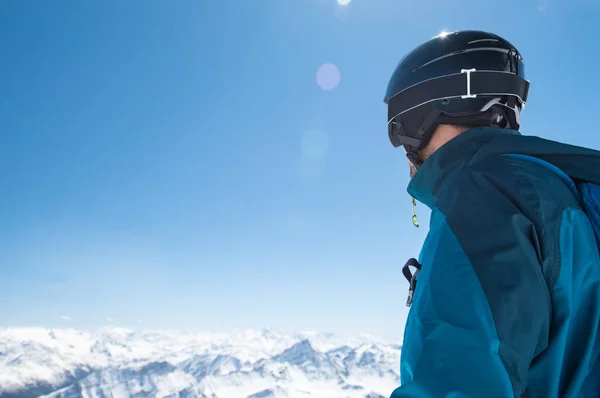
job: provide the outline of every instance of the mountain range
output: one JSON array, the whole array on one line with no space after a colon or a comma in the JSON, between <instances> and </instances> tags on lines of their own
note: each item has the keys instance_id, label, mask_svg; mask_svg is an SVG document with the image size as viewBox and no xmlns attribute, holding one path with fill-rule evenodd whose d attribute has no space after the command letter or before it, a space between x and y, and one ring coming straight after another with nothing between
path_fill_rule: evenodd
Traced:
<instances>
[{"instance_id":1,"label":"mountain range","mask_svg":"<svg viewBox=\"0 0 600 398\"><path fill-rule=\"evenodd\" d=\"M22 328L0 328L0 398L193 398L387 398L399 383L400 344L364 334L354 338L342 338L333 334L309 332L290 334L277 333L268 329L235 331L227 333L190 333L167 331L136 331L122 328L106 327L92 332L68 329Z\"/></svg>"}]
</instances>

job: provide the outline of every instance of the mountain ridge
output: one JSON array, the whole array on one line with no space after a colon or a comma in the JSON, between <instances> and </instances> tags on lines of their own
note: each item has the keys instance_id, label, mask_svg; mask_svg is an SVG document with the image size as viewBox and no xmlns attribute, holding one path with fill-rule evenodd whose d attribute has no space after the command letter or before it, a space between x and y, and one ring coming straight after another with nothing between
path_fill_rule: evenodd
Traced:
<instances>
[{"instance_id":1,"label":"mountain ridge","mask_svg":"<svg viewBox=\"0 0 600 398\"><path fill-rule=\"evenodd\" d=\"M68 329L20 328L0 328L0 398L82 398L92 396L110 396L114 398L142 397L257 398L308 398L312 397L343 398L358 398L388 396L399 383L400 344L368 335L351 338L342 338L333 334L304 332L290 335L272 331L271 329L197 333L166 331L137 331L121 328L102 328L92 332Z\"/></svg>"}]
</instances>

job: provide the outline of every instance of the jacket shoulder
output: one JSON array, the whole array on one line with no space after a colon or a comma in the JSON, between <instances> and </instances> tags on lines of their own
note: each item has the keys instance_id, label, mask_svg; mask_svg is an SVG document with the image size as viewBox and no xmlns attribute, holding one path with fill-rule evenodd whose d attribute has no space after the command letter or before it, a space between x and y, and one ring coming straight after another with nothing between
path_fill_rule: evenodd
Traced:
<instances>
[{"instance_id":1,"label":"jacket shoulder","mask_svg":"<svg viewBox=\"0 0 600 398\"><path fill-rule=\"evenodd\" d=\"M566 209L582 209L577 196L573 191L572 182L566 180L553 169L526 157L509 155L489 155L473 161L460 171L455 181L438 201L439 210L445 215L450 226L454 230L465 249L475 251L480 237L476 236L476 230L480 233L492 233L500 239L504 235L514 233L514 222L518 219L529 224L531 241L537 248L545 279L550 289L555 285L560 269L560 254L559 245L562 216ZM473 229L472 225L481 225L482 229Z\"/></svg>"}]
</instances>

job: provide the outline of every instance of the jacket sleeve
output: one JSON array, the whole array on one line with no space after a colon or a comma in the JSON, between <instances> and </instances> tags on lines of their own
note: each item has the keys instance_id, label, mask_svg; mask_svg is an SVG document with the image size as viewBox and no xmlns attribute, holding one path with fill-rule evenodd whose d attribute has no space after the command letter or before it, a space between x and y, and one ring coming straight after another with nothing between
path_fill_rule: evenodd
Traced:
<instances>
[{"instance_id":1,"label":"jacket sleeve","mask_svg":"<svg viewBox=\"0 0 600 398\"><path fill-rule=\"evenodd\" d=\"M401 386L394 391L391 398L418 397L521 397L526 390L528 371L533 358L547 346L551 312L548 288L542 272L540 249L533 224L520 210L514 199L501 187L485 175L467 174L462 176L456 190L446 195L446 202L438 202L432 213L430 231L421 255L422 270L418 276L414 299L407 322L401 358Z\"/></svg>"}]
</instances>

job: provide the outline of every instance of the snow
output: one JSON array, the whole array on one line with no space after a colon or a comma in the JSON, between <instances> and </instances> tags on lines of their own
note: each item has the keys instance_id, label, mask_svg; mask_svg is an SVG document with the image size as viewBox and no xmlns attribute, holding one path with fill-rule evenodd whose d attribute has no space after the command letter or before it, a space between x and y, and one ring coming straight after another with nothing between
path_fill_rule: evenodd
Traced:
<instances>
[{"instance_id":1,"label":"snow","mask_svg":"<svg viewBox=\"0 0 600 398\"><path fill-rule=\"evenodd\" d=\"M44 398L92 398L108 396L116 398L142 397L259 398L291 398L324 397L364 398L368 396L389 396L399 383L400 344L368 335L346 338L327 333L305 332L287 335L269 330L243 330L226 333L183 333L168 331L137 331L107 326L92 333L70 329L14 328L0 329L0 395L9 394L26 397L44 394Z\"/></svg>"}]
</instances>

